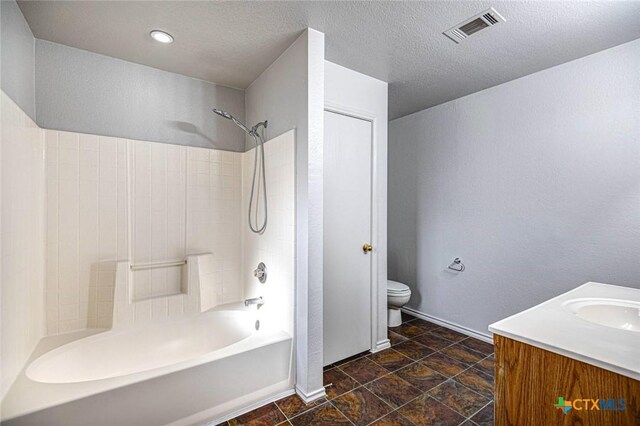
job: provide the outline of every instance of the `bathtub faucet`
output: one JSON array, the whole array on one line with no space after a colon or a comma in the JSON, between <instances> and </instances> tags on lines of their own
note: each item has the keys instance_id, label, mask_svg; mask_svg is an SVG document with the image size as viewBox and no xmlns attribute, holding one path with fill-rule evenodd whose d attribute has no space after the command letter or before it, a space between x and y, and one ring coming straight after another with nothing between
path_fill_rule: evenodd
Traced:
<instances>
[{"instance_id":1,"label":"bathtub faucet","mask_svg":"<svg viewBox=\"0 0 640 426\"><path fill-rule=\"evenodd\" d=\"M248 307L252 305L257 305L257 309L259 309L265 303L262 296L255 298L245 299L244 304Z\"/></svg>"}]
</instances>

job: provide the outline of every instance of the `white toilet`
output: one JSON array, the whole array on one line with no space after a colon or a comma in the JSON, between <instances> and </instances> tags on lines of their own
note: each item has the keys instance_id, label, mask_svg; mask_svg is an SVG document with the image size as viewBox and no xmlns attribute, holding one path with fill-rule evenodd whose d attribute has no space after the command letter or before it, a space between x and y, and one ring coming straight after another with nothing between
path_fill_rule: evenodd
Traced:
<instances>
[{"instance_id":1,"label":"white toilet","mask_svg":"<svg viewBox=\"0 0 640 426\"><path fill-rule=\"evenodd\" d=\"M387 289L388 320L388 327L395 327L400 326L402 322L401 315L401 307L405 305L410 300L411 294L411 289L406 285L396 281L388 280Z\"/></svg>"}]
</instances>

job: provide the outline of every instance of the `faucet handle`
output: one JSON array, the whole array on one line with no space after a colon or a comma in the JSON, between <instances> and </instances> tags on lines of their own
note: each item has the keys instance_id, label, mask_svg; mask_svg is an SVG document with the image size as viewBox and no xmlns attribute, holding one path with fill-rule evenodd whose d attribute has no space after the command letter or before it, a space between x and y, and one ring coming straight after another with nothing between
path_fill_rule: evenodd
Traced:
<instances>
[{"instance_id":1,"label":"faucet handle","mask_svg":"<svg viewBox=\"0 0 640 426\"><path fill-rule=\"evenodd\" d=\"M245 299L244 304L247 307L254 305L256 305L258 310L265 303L263 298L264 297L260 296L255 298Z\"/></svg>"},{"instance_id":2,"label":"faucet handle","mask_svg":"<svg viewBox=\"0 0 640 426\"><path fill-rule=\"evenodd\" d=\"M254 270L254 276L258 279L260 283L264 283L266 282L267 276L266 265L262 262L261 261L258 265L257 269Z\"/></svg>"}]
</instances>

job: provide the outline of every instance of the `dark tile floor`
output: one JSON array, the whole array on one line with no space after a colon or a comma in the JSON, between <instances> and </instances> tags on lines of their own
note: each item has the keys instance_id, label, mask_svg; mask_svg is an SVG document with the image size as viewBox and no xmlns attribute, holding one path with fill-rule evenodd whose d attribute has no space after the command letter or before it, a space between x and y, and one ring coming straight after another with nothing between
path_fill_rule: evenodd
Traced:
<instances>
[{"instance_id":1,"label":"dark tile floor","mask_svg":"<svg viewBox=\"0 0 640 426\"><path fill-rule=\"evenodd\" d=\"M364 353L325 367L324 375L327 397L306 406L296 394L252 411L229 421L228 425L268 426L275 425L349 425L446 426L453 425L478 426L493 425L493 384L494 366L493 345L480 341L446 328L403 314L403 325L388 330L392 348L374 354Z\"/></svg>"}]
</instances>

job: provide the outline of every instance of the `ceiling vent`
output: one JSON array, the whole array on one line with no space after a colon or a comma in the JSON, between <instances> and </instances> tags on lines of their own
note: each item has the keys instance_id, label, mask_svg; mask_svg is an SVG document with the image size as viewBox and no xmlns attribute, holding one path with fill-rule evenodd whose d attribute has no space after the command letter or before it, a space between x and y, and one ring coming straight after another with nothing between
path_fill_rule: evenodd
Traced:
<instances>
[{"instance_id":1,"label":"ceiling vent","mask_svg":"<svg viewBox=\"0 0 640 426\"><path fill-rule=\"evenodd\" d=\"M491 8L480 13L473 17L468 19L442 33L458 44L470 36L482 30L496 25L502 22L505 22L505 18L500 15L495 9Z\"/></svg>"}]
</instances>

